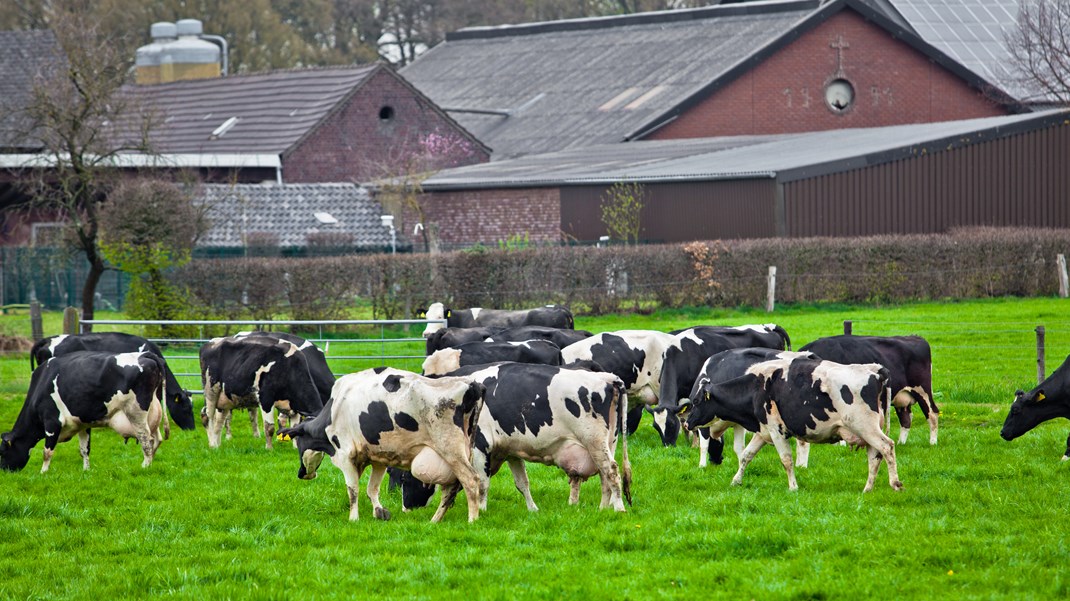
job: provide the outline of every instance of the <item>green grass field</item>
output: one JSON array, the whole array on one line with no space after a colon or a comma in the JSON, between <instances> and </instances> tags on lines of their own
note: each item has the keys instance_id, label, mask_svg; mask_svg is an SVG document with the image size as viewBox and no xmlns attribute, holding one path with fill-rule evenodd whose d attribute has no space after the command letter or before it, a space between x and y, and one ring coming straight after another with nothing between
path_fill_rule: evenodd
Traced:
<instances>
[{"instance_id":1,"label":"green grass field","mask_svg":"<svg viewBox=\"0 0 1070 601\"><path fill-rule=\"evenodd\" d=\"M234 420L234 439L210 452L204 431L177 432L161 447L151 468L142 470L140 449L106 430L94 433L91 471L83 472L76 442L60 445L48 474L40 474L40 445L23 472L0 476L0 599L120 598L261 599L393 598L406 599L618 599L685 598L777 599L958 598L1053 599L1070 597L1070 462L1060 462L1068 429L1065 421L1051 422L1009 444L997 435L1016 387L1029 388L1036 380L1035 326L1046 326L1049 374L1070 352L1070 303L1057 299L996 299L883 307L824 306L783 308L771 315L760 311L711 309L577 319L577 327L597 331L631 328L669 329L702 323L730 325L774 321L788 329L796 348L818 337L842 333L842 320L853 319L855 334L921 334L933 344L935 397L942 410L939 446L929 447L924 422L916 411L910 442L896 448L904 491L892 492L883 467L875 491L863 495L866 455L837 446L814 446L808 469L798 471L799 491L790 493L776 453L765 448L749 467L742 487L730 487L736 458L727 450L725 465L698 469L696 448L662 448L647 418L629 442L636 502L625 515L597 509L600 489L596 478L584 484L579 507L568 507L568 479L554 467L528 466L539 513L528 514L507 469L492 479L488 509L475 524L468 524L462 499L439 525L428 523L434 508L403 514L399 492L382 493L394 520L376 522L362 494L360 523L347 522L348 502L340 472L326 464L312 483L297 480L297 452L280 443L272 453L251 435L243 413ZM20 410L29 376L28 358L18 354L0 359L0 429L7 430ZM0 323L10 332L28 318L7 316ZM354 363L331 366L338 372L362 367Z\"/></svg>"}]
</instances>

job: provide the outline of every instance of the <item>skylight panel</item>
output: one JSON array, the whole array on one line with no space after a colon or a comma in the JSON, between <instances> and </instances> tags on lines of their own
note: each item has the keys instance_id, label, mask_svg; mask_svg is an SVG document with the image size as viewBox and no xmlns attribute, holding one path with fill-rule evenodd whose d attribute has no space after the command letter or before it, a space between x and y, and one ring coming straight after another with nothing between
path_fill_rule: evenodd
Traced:
<instances>
[{"instance_id":1,"label":"skylight panel","mask_svg":"<svg viewBox=\"0 0 1070 601\"><path fill-rule=\"evenodd\" d=\"M665 86L658 85L646 92L624 107L625 110L633 110L638 108L649 100L662 92L665 88Z\"/></svg>"},{"instance_id":2,"label":"skylight panel","mask_svg":"<svg viewBox=\"0 0 1070 601\"><path fill-rule=\"evenodd\" d=\"M617 95L602 105L598 107L598 111L609 111L616 107L639 91L639 88L634 87L630 87Z\"/></svg>"},{"instance_id":3,"label":"skylight panel","mask_svg":"<svg viewBox=\"0 0 1070 601\"><path fill-rule=\"evenodd\" d=\"M221 137L236 125L239 120L238 117L231 117L218 126L211 134L209 138L213 140Z\"/></svg>"}]
</instances>

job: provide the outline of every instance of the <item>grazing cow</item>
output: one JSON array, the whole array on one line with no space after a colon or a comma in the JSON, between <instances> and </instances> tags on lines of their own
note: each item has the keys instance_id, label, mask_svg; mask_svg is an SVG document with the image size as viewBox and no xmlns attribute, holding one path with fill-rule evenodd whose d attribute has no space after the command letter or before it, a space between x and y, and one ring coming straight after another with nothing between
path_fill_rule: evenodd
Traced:
<instances>
[{"instance_id":1,"label":"grazing cow","mask_svg":"<svg viewBox=\"0 0 1070 601\"><path fill-rule=\"evenodd\" d=\"M742 377L703 385L692 400L687 421L688 429L711 425L717 420L739 424L756 434L743 452L739 468L732 481L733 485L740 484L746 467L763 445L771 442L775 445L787 475L790 490L798 490L787 439L793 436L811 443L834 443L843 440L852 446L868 446L869 473L864 492L872 489L881 461L887 460L890 486L897 491L903 487L898 477L893 441L880 429L889 403L887 370L878 364L841 364L803 355L760 362L750 366Z\"/></svg>"},{"instance_id":2,"label":"grazing cow","mask_svg":"<svg viewBox=\"0 0 1070 601\"><path fill-rule=\"evenodd\" d=\"M574 320L571 312L566 307L559 305L549 305L527 310L503 310L476 308L461 310L452 310L441 303L432 303L427 310L421 312L426 319L445 319L447 327L473 328L482 326L501 329L532 325L568 329L574 328ZM423 336L427 337L437 330L442 329L442 324L434 323L426 326Z\"/></svg>"},{"instance_id":3,"label":"grazing cow","mask_svg":"<svg viewBox=\"0 0 1070 601\"><path fill-rule=\"evenodd\" d=\"M928 342L918 336L863 336L841 335L815 340L801 349L812 352L827 360L845 364L856 363L877 363L885 367L889 373L892 402L901 426L898 444L906 444L912 420L911 405L918 404L929 425L931 446L937 444L939 411L933 398L932 387L931 351Z\"/></svg>"},{"instance_id":4,"label":"grazing cow","mask_svg":"<svg viewBox=\"0 0 1070 601\"><path fill-rule=\"evenodd\" d=\"M1028 432L1041 423L1054 418L1061 417L1070 419L1070 356L1063 364L1039 385L1027 393L1020 390L1016 391L1015 399L1006 418L1000 434L1003 439L1010 441ZM1068 437L1066 451L1061 460L1070 461L1070 437Z\"/></svg>"},{"instance_id":5,"label":"grazing cow","mask_svg":"<svg viewBox=\"0 0 1070 601\"><path fill-rule=\"evenodd\" d=\"M624 330L598 334L575 343L561 350L565 364L570 364L578 360L593 361L605 370L618 376L625 384L629 395L638 400L632 408L627 418L629 434L633 433L640 423L644 406L657 404L662 368L662 360L666 349L677 341L674 336L662 332L645 330Z\"/></svg>"},{"instance_id":6,"label":"grazing cow","mask_svg":"<svg viewBox=\"0 0 1070 601\"><path fill-rule=\"evenodd\" d=\"M84 470L89 470L90 436L91 428L109 427L125 438L134 437L141 446L144 458L142 467L149 467L163 438L160 429L165 381L163 360L153 352L116 353L93 351L76 351L49 359L34 370L24 404L12 430L0 435L0 468L11 471L20 471L27 464L31 449L44 438L44 457L41 472L47 472L57 444L78 435Z\"/></svg>"},{"instance_id":7,"label":"grazing cow","mask_svg":"<svg viewBox=\"0 0 1070 601\"><path fill-rule=\"evenodd\" d=\"M684 399L679 410L681 414L686 413L693 399L702 393L703 388L711 383L726 382L745 375L747 370L756 363L779 358L784 359L800 356L817 357L809 353L798 353L758 347L731 349L717 354L707 359L700 369L688 398ZM737 460L743 456L745 441L745 428L738 424L718 420L710 427L700 428L700 453L699 468L705 468L709 460L718 465L723 462L723 432L732 427L734 431L733 443ZM797 438L796 466L807 467L809 444Z\"/></svg>"},{"instance_id":8,"label":"grazing cow","mask_svg":"<svg viewBox=\"0 0 1070 601\"><path fill-rule=\"evenodd\" d=\"M460 328L450 327L436 330L430 335L426 337L426 355L430 355L436 351L446 348L453 348L469 342L482 342L501 330L494 328L479 327L471 328Z\"/></svg>"},{"instance_id":9,"label":"grazing cow","mask_svg":"<svg viewBox=\"0 0 1070 601\"><path fill-rule=\"evenodd\" d=\"M631 503L631 469L627 448L627 435L622 435L622 461L619 467L614 457L618 430L623 430L622 417L627 411L627 397L623 382L612 374L544 365L505 362L489 365L464 367L450 375L468 378L485 386L487 391L475 441L473 463L486 485L503 463L508 463L517 488L523 496L530 512L539 510L532 498L524 462L529 461L558 466L568 475L570 484L569 504L579 503L580 484L592 475L599 474L602 486L601 508L611 507L618 512L626 511L622 499Z\"/></svg>"},{"instance_id":10,"label":"grazing cow","mask_svg":"<svg viewBox=\"0 0 1070 601\"><path fill-rule=\"evenodd\" d=\"M524 327L511 328L499 331L488 337L486 341L503 342L519 342L529 340L547 340L562 349L572 344L593 336L591 332L584 330L564 329L541 326L522 326Z\"/></svg>"},{"instance_id":11,"label":"grazing cow","mask_svg":"<svg viewBox=\"0 0 1070 601\"><path fill-rule=\"evenodd\" d=\"M49 358L77 351L101 351L115 353L150 351L164 360L166 389L165 394L165 403L171 418L182 430L194 430L195 424L192 401L189 392L183 389L164 359L162 352L157 345L140 336L116 332L102 332L71 335L60 335L48 337L38 341L33 345L30 355L31 370L45 363ZM164 436L169 438L169 422L164 418Z\"/></svg>"},{"instance_id":12,"label":"grazing cow","mask_svg":"<svg viewBox=\"0 0 1070 601\"><path fill-rule=\"evenodd\" d=\"M310 371L306 354L293 342L270 336L233 336L214 339L200 348L200 362L205 398L205 414L208 420L207 433L210 448L218 448L224 422L231 411L237 408L260 409L263 415L266 448L271 449L274 430L274 410L297 413L304 416L314 416L324 407L320 394Z\"/></svg>"},{"instance_id":13,"label":"grazing cow","mask_svg":"<svg viewBox=\"0 0 1070 601\"><path fill-rule=\"evenodd\" d=\"M473 439L483 404L484 386L462 378L448 377L433 379L397 369L377 368L343 376L337 380L327 407L315 418L281 432L297 441L301 461L298 478L315 479L324 452L329 455L333 464L343 472L350 500L349 520L358 520L359 477L370 464L372 472L367 491L376 519L389 520L391 515L379 502L379 488L387 467L405 468L422 481L444 486L444 492L432 522L439 522L462 486L467 498L470 522L477 519L486 489L471 462Z\"/></svg>"},{"instance_id":14,"label":"grazing cow","mask_svg":"<svg viewBox=\"0 0 1070 601\"><path fill-rule=\"evenodd\" d=\"M523 363L533 363L558 366L562 364L562 356L561 349L552 343L544 340L530 340L523 342L475 342L463 344L458 347L439 350L427 357L422 366L424 375L443 375L465 366L486 364L505 361Z\"/></svg>"},{"instance_id":15,"label":"grazing cow","mask_svg":"<svg viewBox=\"0 0 1070 601\"><path fill-rule=\"evenodd\" d=\"M785 330L774 324L731 327L699 326L671 332L677 339L666 350L663 357L657 406L649 409L653 417L654 425L666 447L676 444L680 429L680 423L676 414L682 401L686 402L705 361L712 356L728 349L757 347L781 350L790 349L790 340Z\"/></svg>"}]
</instances>

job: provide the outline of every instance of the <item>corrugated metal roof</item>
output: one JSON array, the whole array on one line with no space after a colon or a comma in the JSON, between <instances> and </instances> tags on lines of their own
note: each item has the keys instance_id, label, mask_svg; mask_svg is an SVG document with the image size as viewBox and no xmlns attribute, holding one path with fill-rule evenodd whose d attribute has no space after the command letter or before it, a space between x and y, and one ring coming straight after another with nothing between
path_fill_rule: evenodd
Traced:
<instances>
[{"instance_id":1,"label":"corrugated metal roof","mask_svg":"<svg viewBox=\"0 0 1070 601\"><path fill-rule=\"evenodd\" d=\"M20 113L27 105L30 99L35 77L49 61L64 60L62 50L51 31L32 30L28 31L0 31L0 147L8 149L14 148L24 150L41 148L40 144L26 138L26 121Z\"/></svg>"},{"instance_id":2,"label":"corrugated metal roof","mask_svg":"<svg viewBox=\"0 0 1070 601\"><path fill-rule=\"evenodd\" d=\"M145 103L156 107L164 122L151 132L155 150L164 153L284 153L313 129L377 69L386 67L374 64L356 67L305 69L180 82L127 88L145 98ZM213 132L231 118L237 119L225 133L213 136Z\"/></svg>"},{"instance_id":3,"label":"corrugated metal roof","mask_svg":"<svg viewBox=\"0 0 1070 601\"><path fill-rule=\"evenodd\" d=\"M364 188L351 184L299 184L273 185L241 184L234 185L208 184L202 186L201 200L209 205L210 231L198 242L201 247L241 247L249 235L268 235L276 239L281 247L304 247L319 234L339 234L350 237L350 245L358 247L384 247L390 244L389 230L381 225L382 206L372 199ZM335 222L325 216L317 217L317 213L329 215Z\"/></svg>"},{"instance_id":4,"label":"corrugated metal roof","mask_svg":"<svg viewBox=\"0 0 1070 601\"><path fill-rule=\"evenodd\" d=\"M791 31L799 21L812 14L820 3L803 1L753 3L619 17L461 30L400 71L406 78L442 108L514 111L507 116L450 112L455 119L494 150L494 159L618 141L706 86L769 43ZM637 105L637 101L646 93L649 97Z\"/></svg>"},{"instance_id":5,"label":"corrugated metal roof","mask_svg":"<svg viewBox=\"0 0 1070 601\"><path fill-rule=\"evenodd\" d=\"M482 188L533 187L639 181L657 182L774 177L785 181L845 170L979 142L1015 131L1043 127L1070 119L1070 111L1047 112L979 119L873 128L846 129L786 135L711 138L683 140L649 141L602 145L459 168L441 172L422 183L425 191Z\"/></svg>"}]
</instances>

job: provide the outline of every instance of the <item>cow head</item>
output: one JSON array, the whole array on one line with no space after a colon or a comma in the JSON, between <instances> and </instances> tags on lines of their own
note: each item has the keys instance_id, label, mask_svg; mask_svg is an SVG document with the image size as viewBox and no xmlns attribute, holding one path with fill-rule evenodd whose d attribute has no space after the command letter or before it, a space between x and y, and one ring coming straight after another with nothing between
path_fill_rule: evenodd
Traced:
<instances>
[{"instance_id":1,"label":"cow head","mask_svg":"<svg viewBox=\"0 0 1070 601\"><path fill-rule=\"evenodd\" d=\"M195 429L195 422L193 410L193 403L189 391L179 388L173 393L168 386L166 397L166 405L171 418L178 427L184 430L191 430Z\"/></svg>"},{"instance_id":2,"label":"cow head","mask_svg":"<svg viewBox=\"0 0 1070 601\"><path fill-rule=\"evenodd\" d=\"M426 358L422 365L423 375L431 376L434 375L443 375L458 370L461 366L461 350L454 348L439 349Z\"/></svg>"},{"instance_id":3,"label":"cow head","mask_svg":"<svg viewBox=\"0 0 1070 601\"><path fill-rule=\"evenodd\" d=\"M28 462L30 453L30 445L22 444L15 438L13 432L5 432L0 437L0 469L13 472L22 470Z\"/></svg>"},{"instance_id":4,"label":"cow head","mask_svg":"<svg viewBox=\"0 0 1070 601\"><path fill-rule=\"evenodd\" d=\"M1010 441L1024 434L1046 420L1065 415L1066 407L1061 403L1052 400L1047 397L1043 388L1038 388L1026 393L1021 390L1016 390L1015 397L1000 433L1003 439Z\"/></svg>"},{"instance_id":5,"label":"cow head","mask_svg":"<svg viewBox=\"0 0 1070 601\"><path fill-rule=\"evenodd\" d=\"M679 436L681 428L681 421L677 414L668 406L657 405L653 407L647 407L646 410L652 415L654 427L661 437L664 446L674 446ZM686 404L682 408L686 410Z\"/></svg>"},{"instance_id":6,"label":"cow head","mask_svg":"<svg viewBox=\"0 0 1070 601\"><path fill-rule=\"evenodd\" d=\"M437 302L431 304L426 311L420 312L420 317L425 319L434 320L439 320L448 319L451 315L451 310L442 303ZM425 338L430 336L433 333L445 327L443 324L435 323L431 323L426 325L423 335Z\"/></svg>"}]
</instances>

